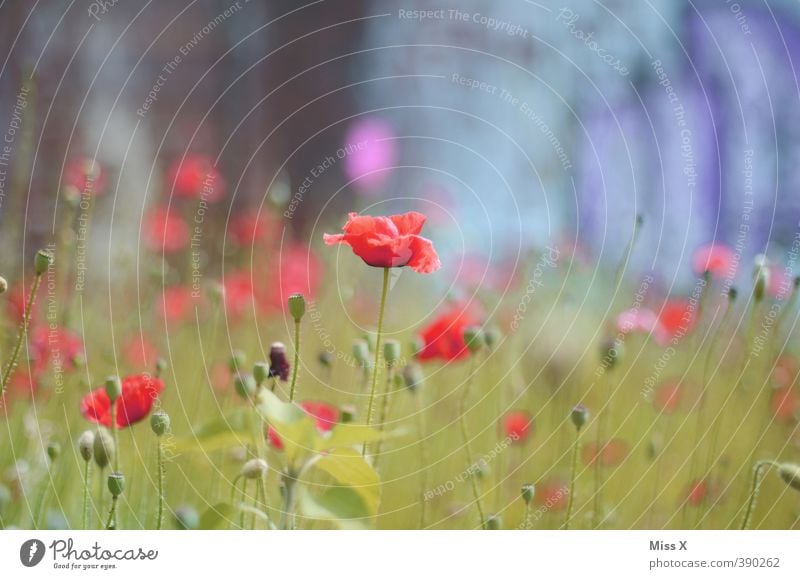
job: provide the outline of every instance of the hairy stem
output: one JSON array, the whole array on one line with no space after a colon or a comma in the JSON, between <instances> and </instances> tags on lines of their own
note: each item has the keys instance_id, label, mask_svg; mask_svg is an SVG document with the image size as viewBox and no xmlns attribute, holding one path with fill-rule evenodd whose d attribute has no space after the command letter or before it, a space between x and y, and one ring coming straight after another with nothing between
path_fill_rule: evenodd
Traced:
<instances>
[{"instance_id":1,"label":"hairy stem","mask_svg":"<svg viewBox=\"0 0 800 579\"><path fill-rule=\"evenodd\" d=\"M378 378L380 363L382 333L385 308L389 282L389 268L384 268L383 273L383 280L380 304L377 331L375 349L374 364L366 420L367 427L372 424L374 403ZM367 445L366 442L362 445L362 456L366 456Z\"/></svg>"}]
</instances>

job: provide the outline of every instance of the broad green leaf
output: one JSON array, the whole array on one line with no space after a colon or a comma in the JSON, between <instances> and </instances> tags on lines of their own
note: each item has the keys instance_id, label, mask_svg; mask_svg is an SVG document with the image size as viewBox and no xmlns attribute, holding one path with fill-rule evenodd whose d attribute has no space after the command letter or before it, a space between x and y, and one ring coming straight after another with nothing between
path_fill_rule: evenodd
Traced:
<instances>
[{"instance_id":1,"label":"broad green leaf","mask_svg":"<svg viewBox=\"0 0 800 579\"><path fill-rule=\"evenodd\" d=\"M308 418L306 413L296 404L281 401L275 394L268 390L262 389L259 395L257 406L259 413L267 419L271 423L288 424Z\"/></svg>"},{"instance_id":2,"label":"broad green leaf","mask_svg":"<svg viewBox=\"0 0 800 579\"><path fill-rule=\"evenodd\" d=\"M342 485L350 487L359 494L367 511L373 515L377 513L380 497L380 480L377 473L364 459L357 451L350 449L340 449L320 457L312 463L314 468L326 472Z\"/></svg>"},{"instance_id":3,"label":"broad green leaf","mask_svg":"<svg viewBox=\"0 0 800 579\"><path fill-rule=\"evenodd\" d=\"M375 513L370 511L364 503L361 495L353 487L341 486L327 488L323 493L314 496L307 492L301 498L299 507L305 516L315 519L329 521L344 529L365 529L370 527Z\"/></svg>"},{"instance_id":4,"label":"broad green leaf","mask_svg":"<svg viewBox=\"0 0 800 579\"><path fill-rule=\"evenodd\" d=\"M247 409L240 408L227 415L201 425L194 430L192 435L180 438L175 441L175 451L201 450L205 452L211 452L252 441L253 431L249 421L253 415L248 416Z\"/></svg>"},{"instance_id":5,"label":"broad green leaf","mask_svg":"<svg viewBox=\"0 0 800 579\"><path fill-rule=\"evenodd\" d=\"M227 503L218 503L204 512L200 520L199 529L204 530L218 530L227 528L234 516L237 510L234 506Z\"/></svg>"},{"instance_id":6,"label":"broad green leaf","mask_svg":"<svg viewBox=\"0 0 800 579\"><path fill-rule=\"evenodd\" d=\"M315 440L319 435L314 422L300 407L295 404L282 402L271 392L263 390L257 406L258 411L276 431L282 442L287 461L290 465L299 463L302 456L314 449Z\"/></svg>"}]
</instances>

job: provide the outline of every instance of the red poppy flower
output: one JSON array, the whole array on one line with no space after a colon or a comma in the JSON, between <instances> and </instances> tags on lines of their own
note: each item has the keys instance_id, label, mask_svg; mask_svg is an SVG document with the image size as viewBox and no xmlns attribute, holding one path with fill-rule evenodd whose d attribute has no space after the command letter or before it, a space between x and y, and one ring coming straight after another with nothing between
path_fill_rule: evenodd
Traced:
<instances>
[{"instance_id":1,"label":"red poppy flower","mask_svg":"<svg viewBox=\"0 0 800 579\"><path fill-rule=\"evenodd\" d=\"M43 370L49 362L53 362L54 370L72 370L75 366L75 359L83 354L84 350L81 337L65 328L59 327L40 326L32 331L31 350L35 360L35 366L37 370Z\"/></svg>"},{"instance_id":2,"label":"red poppy flower","mask_svg":"<svg viewBox=\"0 0 800 579\"><path fill-rule=\"evenodd\" d=\"M65 187L71 188L78 196L85 194L92 196L101 195L104 191L107 179L105 171L100 163L88 157L81 156L70 160L65 168L64 176L63 180Z\"/></svg>"},{"instance_id":3,"label":"red poppy flower","mask_svg":"<svg viewBox=\"0 0 800 579\"><path fill-rule=\"evenodd\" d=\"M368 265L381 268L410 266L417 273L432 273L440 268L441 263L431 241L419 235L426 220L425 216L417 212L410 212L400 215L373 217L350 213L348 221L343 228L344 234L324 235L324 241L328 246L344 242Z\"/></svg>"},{"instance_id":4,"label":"red poppy flower","mask_svg":"<svg viewBox=\"0 0 800 579\"><path fill-rule=\"evenodd\" d=\"M533 417L527 412L519 410L515 410L506 414L503 420L503 430L506 437L511 438L513 443L521 443L525 441L531 433L533 426Z\"/></svg>"},{"instance_id":5,"label":"red poppy flower","mask_svg":"<svg viewBox=\"0 0 800 579\"><path fill-rule=\"evenodd\" d=\"M451 361L467 357L469 352L464 340L463 333L466 328L480 324L471 308L465 305L453 305L430 323L419 335L423 346L416 356L421 361L436 359Z\"/></svg>"},{"instance_id":6,"label":"red poppy flower","mask_svg":"<svg viewBox=\"0 0 800 579\"><path fill-rule=\"evenodd\" d=\"M683 393L680 383L676 382L666 382L658 387L653 398L653 405L658 412L665 414L672 414L679 408Z\"/></svg>"},{"instance_id":7,"label":"red poppy flower","mask_svg":"<svg viewBox=\"0 0 800 579\"><path fill-rule=\"evenodd\" d=\"M697 480L690 484L686 494L686 503L691 506L695 507L700 505L709 498L710 492L710 486L708 482L703 480Z\"/></svg>"},{"instance_id":8,"label":"red poppy flower","mask_svg":"<svg viewBox=\"0 0 800 579\"><path fill-rule=\"evenodd\" d=\"M176 197L190 199L202 199L210 204L221 200L226 191L226 184L220 173L214 165L212 159L203 155L188 155L182 159L174 162L169 171L169 187L174 193Z\"/></svg>"},{"instance_id":9,"label":"red poppy flower","mask_svg":"<svg viewBox=\"0 0 800 579\"><path fill-rule=\"evenodd\" d=\"M187 320L193 314L193 302L192 289L186 286L172 286L164 289L161 298L159 313L167 323L180 323Z\"/></svg>"},{"instance_id":10,"label":"red poppy flower","mask_svg":"<svg viewBox=\"0 0 800 579\"><path fill-rule=\"evenodd\" d=\"M601 446L600 452L598 452L598 445L594 442L589 443L584 446L582 452L582 458L584 463L588 466L594 466L599 461L601 466L608 467L618 466L625 458L628 452L628 446L626 442L620 439L612 439Z\"/></svg>"},{"instance_id":11,"label":"red poppy flower","mask_svg":"<svg viewBox=\"0 0 800 579\"><path fill-rule=\"evenodd\" d=\"M724 244L717 243L713 243L701 247L695 251L693 258L693 269L695 274L699 276L704 274L707 270L715 279L720 279L733 278L736 271L736 256L733 250Z\"/></svg>"},{"instance_id":12,"label":"red poppy flower","mask_svg":"<svg viewBox=\"0 0 800 579\"><path fill-rule=\"evenodd\" d=\"M339 410L333 406L323 402L310 401L306 401L299 404L302 409L311 417L315 420L317 430L321 433L329 432L339 422ZM283 443L274 427L270 426L267 433L268 442L274 449L279 451L283 450Z\"/></svg>"},{"instance_id":13,"label":"red poppy flower","mask_svg":"<svg viewBox=\"0 0 800 579\"><path fill-rule=\"evenodd\" d=\"M165 206L157 206L152 208L146 216L142 233L145 245L151 250L172 253L183 250L187 245L191 235L189 226L183 218L171 211Z\"/></svg>"},{"instance_id":14,"label":"red poppy flower","mask_svg":"<svg viewBox=\"0 0 800 579\"><path fill-rule=\"evenodd\" d=\"M794 419L798 405L798 397L792 386L787 386L776 389L772 395L771 406L776 419L786 422L790 422Z\"/></svg>"},{"instance_id":15,"label":"red poppy flower","mask_svg":"<svg viewBox=\"0 0 800 579\"><path fill-rule=\"evenodd\" d=\"M534 498L534 502L537 506L546 508L555 512L564 510L567 506L569 491L567 484L562 480L552 479L536 485L536 492Z\"/></svg>"},{"instance_id":16,"label":"red poppy flower","mask_svg":"<svg viewBox=\"0 0 800 579\"><path fill-rule=\"evenodd\" d=\"M164 383L160 379L147 375L141 374L126 377L122 381L122 394L117 401L116 416L116 426L122 428L131 425L144 419L150 411L155 400L164 388ZM81 413L88 421L101 424L107 427L111 427L110 401L103 386L87 394L81 401L80 406Z\"/></svg>"},{"instance_id":17,"label":"red poppy flower","mask_svg":"<svg viewBox=\"0 0 800 579\"><path fill-rule=\"evenodd\" d=\"M656 336L657 341L663 344L671 340L680 340L692 331L695 321L695 311L689 300L673 298L666 301L663 305L659 314L659 321L660 331Z\"/></svg>"}]
</instances>

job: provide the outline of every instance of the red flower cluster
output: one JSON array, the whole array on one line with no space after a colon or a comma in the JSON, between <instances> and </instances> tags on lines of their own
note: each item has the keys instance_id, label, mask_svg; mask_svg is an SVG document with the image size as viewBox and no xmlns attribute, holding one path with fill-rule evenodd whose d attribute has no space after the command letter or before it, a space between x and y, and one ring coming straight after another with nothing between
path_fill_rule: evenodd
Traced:
<instances>
[{"instance_id":1,"label":"red flower cluster","mask_svg":"<svg viewBox=\"0 0 800 579\"><path fill-rule=\"evenodd\" d=\"M122 381L122 393L116 404L116 424L117 428L123 428L138 422L145 418L149 413L155 401L164 388L164 384L160 379L144 374L127 376ZM104 387L99 387L85 396L80 403L80 412L86 420L108 427L111 426L110 400Z\"/></svg>"}]
</instances>

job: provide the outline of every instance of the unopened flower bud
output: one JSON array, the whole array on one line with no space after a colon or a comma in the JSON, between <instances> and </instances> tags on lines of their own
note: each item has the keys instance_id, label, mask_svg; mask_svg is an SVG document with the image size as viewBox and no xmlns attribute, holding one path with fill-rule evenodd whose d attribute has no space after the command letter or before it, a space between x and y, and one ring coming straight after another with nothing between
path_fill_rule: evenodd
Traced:
<instances>
[{"instance_id":1,"label":"unopened flower bud","mask_svg":"<svg viewBox=\"0 0 800 579\"><path fill-rule=\"evenodd\" d=\"M238 395L245 399L250 399L255 395L257 388L256 382L252 375L240 373L234 377L234 383L235 389Z\"/></svg>"},{"instance_id":2,"label":"unopened flower bud","mask_svg":"<svg viewBox=\"0 0 800 579\"><path fill-rule=\"evenodd\" d=\"M494 327L487 328L484 334L484 341L486 345L490 349L497 345L502 338L502 332L498 328L493 326Z\"/></svg>"},{"instance_id":3,"label":"unopened flower bud","mask_svg":"<svg viewBox=\"0 0 800 579\"><path fill-rule=\"evenodd\" d=\"M53 262L53 256L48 252L44 250L39 250L36 254L34 263L35 267L35 275L40 276L44 274Z\"/></svg>"},{"instance_id":4,"label":"unopened flower bud","mask_svg":"<svg viewBox=\"0 0 800 579\"><path fill-rule=\"evenodd\" d=\"M194 530L199 526L200 520L199 514L197 512L193 507L184 505L176 508L174 512L175 521L175 525L178 529L185 530Z\"/></svg>"},{"instance_id":5,"label":"unopened flower bud","mask_svg":"<svg viewBox=\"0 0 800 579\"><path fill-rule=\"evenodd\" d=\"M334 360L334 356L330 352L326 351L319 352L318 359L320 365L327 369L331 368Z\"/></svg>"},{"instance_id":6,"label":"unopened flower bud","mask_svg":"<svg viewBox=\"0 0 800 579\"><path fill-rule=\"evenodd\" d=\"M48 444L47 449L47 454L50 460L54 461L60 456L61 450L61 446L57 441L53 441Z\"/></svg>"},{"instance_id":7,"label":"unopened flower bud","mask_svg":"<svg viewBox=\"0 0 800 579\"><path fill-rule=\"evenodd\" d=\"M93 453L93 448L95 436L94 431L88 430L82 433L78 440L77 446L80 454L84 461L88 461L92 459Z\"/></svg>"},{"instance_id":8,"label":"unopened flower bud","mask_svg":"<svg viewBox=\"0 0 800 579\"><path fill-rule=\"evenodd\" d=\"M8 289L8 283L6 279L4 277L0 276L0 294L1 294L5 293Z\"/></svg>"},{"instance_id":9,"label":"unopened flower bud","mask_svg":"<svg viewBox=\"0 0 800 579\"><path fill-rule=\"evenodd\" d=\"M368 346L368 351L374 352L376 344L376 334L369 332L365 332L362 337L366 342Z\"/></svg>"},{"instance_id":10,"label":"unopened flower bud","mask_svg":"<svg viewBox=\"0 0 800 579\"><path fill-rule=\"evenodd\" d=\"M164 372L167 368L167 361L163 358L159 357L156 361L155 369L155 373L156 377L160 377Z\"/></svg>"},{"instance_id":11,"label":"unopened flower bud","mask_svg":"<svg viewBox=\"0 0 800 579\"><path fill-rule=\"evenodd\" d=\"M731 303L735 302L738 295L738 291L737 288L733 286L729 288L728 293L728 298Z\"/></svg>"},{"instance_id":12,"label":"unopened flower bud","mask_svg":"<svg viewBox=\"0 0 800 579\"><path fill-rule=\"evenodd\" d=\"M366 340L359 339L354 341L352 350L354 359L359 365L364 366L367 362L369 358L369 346Z\"/></svg>"},{"instance_id":13,"label":"unopened flower bud","mask_svg":"<svg viewBox=\"0 0 800 579\"><path fill-rule=\"evenodd\" d=\"M290 366L286 354L286 349L284 344L280 342L275 342L271 345L270 354L270 377L279 377L281 381L288 381Z\"/></svg>"},{"instance_id":14,"label":"unopened flower bud","mask_svg":"<svg viewBox=\"0 0 800 579\"><path fill-rule=\"evenodd\" d=\"M93 443L93 455L97 466L102 469L108 466L113 461L115 453L115 447L113 438L105 429L98 429L95 435Z\"/></svg>"},{"instance_id":15,"label":"unopened flower bud","mask_svg":"<svg viewBox=\"0 0 800 579\"><path fill-rule=\"evenodd\" d=\"M241 350L234 350L231 354L229 361L229 369L232 374L235 374L241 371L244 367L246 363L246 354Z\"/></svg>"},{"instance_id":16,"label":"unopened flower bud","mask_svg":"<svg viewBox=\"0 0 800 579\"><path fill-rule=\"evenodd\" d=\"M603 363L606 367L609 370L613 369L618 363L623 354L623 347L621 342L619 343L612 339L610 339L603 342L601 346L601 358Z\"/></svg>"},{"instance_id":17,"label":"unopened flower bud","mask_svg":"<svg viewBox=\"0 0 800 579\"><path fill-rule=\"evenodd\" d=\"M533 499L535 495L535 485L532 483L527 483L522 485L521 490L521 495L523 500L526 504L530 504Z\"/></svg>"},{"instance_id":18,"label":"unopened flower bud","mask_svg":"<svg viewBox=\"0 0 800 579\"><path fill-rule=\"evenodd\" d=\"M465 329L463 335L465 343L471 353L476 353L483 347L484 343L483 333L480 327L474 326Z\"/></svg>"},{"instance_id":19,"label":"unopened flower bud","mask_svg":"<svg viewBox=\"0 0 800 579\"><path fill-rule=\"evenodd\" d=\"M403 368L402 375L406 387L411 391L415 391L424 384L424 374L421 366L417 363L410 363Z\"/></svg>"},{"instance_id":20,"label":"unopened flower bud","mask_svg":"<svg viewBox=\"0 0 800 579\"><path fill-rule=\"evenodd\" d=\"M589 413L587 408L584 405L580 404L574 407L571 412L571 419L577 430L579 430L588 422L589 418Z\"/></svg>"},{"instance_id":21,"label":"unopened flower bud","mask_svg":"<svg viewBox=\"0 0 800 579\"><path fill-rule=\"evenodd\" d=\"M797 490L800 490L800 466L790 463L784 463L779 466L778 472L781 478L791 487Z\"/></svg>"},{"instance_id":22,"label":"unopened flower bud","mask_svg":"<svg viewBox=\"0 0 800 579\"><path fill-rule=\"evenodd\" d=\"M411 341L410 346L411 351L413 357L417 357L421 354L424 349L425 345L424 341L421 337L417 336Z\"/></svg>"},{"instance_id":23,"label":"unopened flower bud","mask_svg":"<svg viewBox=\"0 0 800 579\"><path fill-rule=\"evenodd\" d=\"M306 305L304 296L298 292L289 296L288 301L288 309L295 322L299 323L304 315L306 310Z\"/></svg>"},{"instance_id":24,"label":"unopened flower bud","mask_svg":"<svg viewBox=\"0 0 800 579\"><path fill-rule=\"evenodd\" d=\"M343 404L340 409L340 422L344 424L354 422L357 415L357 411L355 406L351 404Z\"/></svg>"},{"instance_id":25,"label":"unopened flower bud","mask_svg":"<svg viewBox=\"0 0 800 579\"><path fill-rule=\"evenodd\" d=\"M490 514L487 518L485 524L487 530L500 530L502 527L502 519L500 515L496 514Z\"/></svg>"},{"instance_id":26,"label":"unopened flower bud","mask_svg":"<svg viewBox=\"0 0 800 579\"><path fill-rule=\"evenodd\" d=\"M755 258L754 273L754 288L753 292L755 301L758 302L762 301L766 294L767 289L769 285L769 276L770 278L769 264L765 255L759 255Z\"/></svg>"},{"instance_id":27,"label":"unopened flower bud","mask_svg":"<svg viewBox=\"0 0 800 579\"><path fill-rule=\"evenodd\" d=\"M123 493L125 485L125 478L122 473L114 472L109 475L107 480L108 488L113 498L114 497L119 497Z\"/></svg>"},{"instance_id":28,"label":"unopened flower bud","mask_svg":"<svg viewBox=\"0 0 800 579\"><path fill-rule=\"evenodd\" d=\"M399 360L400 356L400 345L397 340L389 339L384 344L384 355L387 365L392 366Z\"/></svg>"},{"instance_id":29,"label":"unopened flower bud","mask_svg":"<svg viewBox=\"0 0 800 579\"><path fill-rule=\"evenodd\" d=\"M255 362L253 369L253 377L258 387L265 382L270 375L269 370L269 365L265 362Z\"/></svg>"},{"instance_id":30,"label":"unopened flower bud","mask_svg":"<svg viewBox=\"0 0 800 579\"><path fill-rule=\"evenodd\" d=\"M122 393L122 385L119 377L115 376L108 376L105 381L105 391L109 399L113 403L120 397Z\"/></svg>"},{"instance_id":31,"label":"unopened flower bud","mask_svg":"<svg viewBox=\"0 0 800 579\"><path fill-rule=\"evenodd\" d=\"M158 410L151 415L150 422L152 431L159 437L164 435L170 429L170 417L164 410Z\"/></svg>"},{"instance_id":32,"label":"unopened flower bud","mask_svg":"<svg viewBox=\"0 0 800 579\"><path fill-rule=\"evenodd\" d=\"M266 461L260 458L256 458L247 461L243 466L241 472L242 476L246 479L259 479L264 477L268 470L268 465Z\"/></svg>"}]
</instances>

